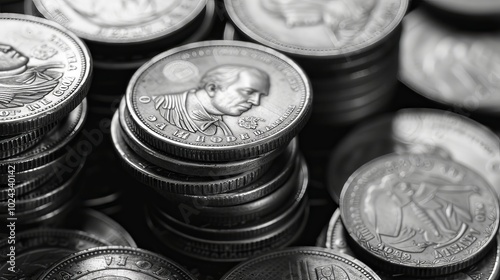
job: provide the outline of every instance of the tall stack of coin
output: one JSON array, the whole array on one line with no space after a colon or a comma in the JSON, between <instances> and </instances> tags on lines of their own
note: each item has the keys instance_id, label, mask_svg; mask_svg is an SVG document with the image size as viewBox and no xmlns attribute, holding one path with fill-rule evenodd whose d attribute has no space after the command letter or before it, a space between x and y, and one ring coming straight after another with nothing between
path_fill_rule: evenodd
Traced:
<instances>
[{"instance_id":1,"label":"tall stack of coin","mask_svg":"<svg viewBox=\"0 0 500 280\"><path fill-rule=\"evenodd\" d=\"M89 88L92 65L88 51L83 43L69 31L58 25L46 20L17 14L0 14L0 35L2 39L0 57L0 134L2 147L0 165L1 218L14 220L18 229L40 224L55 223L71 207L76 194L75 181L81 169L88 151L82 146L77 137L86 117L87 107L84 99ZM6 232L10 229L3 227L0 232Z\"/></svg>"},{"instance_id":2,"label":"tall stack of coin","mask_svg":"<svg viewBox=\"0 0 500 280\"><path fill-rule=\"evenodd\" d=\"M149 199L146 218L152 231L164 245L194 258L216 261L235 261L244 259L259 251L286 246L298 237L305 224L308 209L305 195L308 179L306 164L298 154L295 137L308 120L312 100L308 79L296 64L286 57L271 49L250 43L219 41L208 41L178 47L161 54L143 66L134 74L119 110L114 116L111 134L120 159L127 170L142 183L150 187L155 192Z\"/></svg>"},{"instance_id":3,"label":"tall stack of coin","mask_svg":"<svg viewBox=\"0 0 500 280\"><path fill-rule=\"evenodd\" d=\"M245 40L256 42L271 47L284 53L297 61L305 70L311 80L315 95L312 120L314 124L327 125L344 125L358 121L383 109L391 101L397 82L399 43L402 19L408 7L408 1L392 0L377 1L371 0L343 1L262 0L258 1L225 0L227 12L236 29L236 36Z\"/></svg>"},{"instance_id":4,"label":"tall stack of coin","mask_svg":"<svg viewBox=\"0 0 500 280\"><path fill-rule=\"evenodd\" d=\"M474 31L457 28L456 24L443 22L441 18L434 17L424 9L419 8L409 14L405 19L401 47L401 55L400 80L417 93L430 100L443 104L448 107L465 112L476 113L484 113L498 116L500 112L500 33L499 29L487 31ZM498 2L491 2L492 5L498 6ZM474 7L482 7L479 3ZM463 1L456 1L460 3L466 3ZM472 2L466 5L471 6Z\"/></svg>"},{"instance_id":5,"label":"tall stack of coin","mask_svg":"<svg viewBox=\"0 0 500 280\"><path fill-rule=\"evenodd\" d=\"M95 66L94 79L88 96L89 104L89 119L85 128L94 132L93 141L94 150L84 171L84 179L83 183L86 187L83 196L84 204L111 215L118 214L122 209L123 192L116 180L120 175L120 170L113 167L114 157L112 144L109 138L109 123L125 91L129 80L137 68L155 55L172 47L201 40L209 36L215 19L215 0L175 1L152 0L148 1L137 1L115 0L109 1L93 0L89 1L41 0L26 0L26 10L59 23L75 33L87 43L93 57ZM99 164L104 162L111 167L104 169Z\"/></svg>"}]
</instances>

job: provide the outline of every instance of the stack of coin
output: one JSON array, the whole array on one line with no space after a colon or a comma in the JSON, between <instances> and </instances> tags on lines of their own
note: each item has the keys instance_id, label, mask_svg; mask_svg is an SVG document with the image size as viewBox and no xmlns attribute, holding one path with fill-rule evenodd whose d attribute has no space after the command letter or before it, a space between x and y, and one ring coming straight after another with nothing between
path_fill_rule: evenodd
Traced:
<instances>
[{"instance_id":1,"label":"stack of coin","mask_svg":"<svg viewBox=\"0 0 500 280\"><path fill-rule=\"evenodd\" d=\"M350 248L362 261L390 275L404 275L405 279L410 276L415 278L441 276L458 272L469 268L482 260L495 245L499 223L499 208L498 195L488 182L478 173L450 159L428 154L389 154L375 159L364 165L350 176L342 191L339 208L343 224L348 234L348 241Z\"/></svg>"},{"instance_id":2,"label":"stack of coin","mask_svg":"<svg viewBox=\"0 0 500 280\"><path fill-rule=\"evenodd\" d=\"M455 24L443 22L440 18L434 17L424 9L419 8L411 12L404 20L404 29L401 41L401 64L399 76L401 81L416 92L428 99L463 112L493 114L497 116L500 112L500 31L471 31L458 28ZM491 2L492 5L498 6L498 2ZM474 6L480 8L480 4ZM472 2L466 5L471 6ZM456 1L461 3L465 1Z\"/></svg>"},{"instance_id":3,"label":"stack of coin","mask_svg":"<svg viewBox=\"0 0 500 280\"><path fill-rule=\"evenodd\" d=\"M338 203L342 189L347 179L353 172L364 164L384 154L408 152L421 154L425 153L438 155L444 158L448 158L463 164L482 175L500 195L500 139L490 129L466 117L451 112L433 109L402 109L393 114L379 117L368 122L363 123L352 130L336 147L331 154L328 166L327 188L334 201Z\"/></svg>"},{"instance_id":4,"label":"stack of coin","mask_svg":"<svg viewBox=\"0 0 500 280\"><path fill-rule=\"evenodd\" d=\"M89 88L92 66L89 54L84 44L74 35L59 25L43 19L15 14L0 14L0 35L2 39L0 57L0 135L2 144L0 168L1 217L15 222L18 228L56 222L71 207L76 194L75 181L81 169L88 151L86 146L79 142L77 137L85 121L87 106L84 99ZM8 229L4 227L0 231L8 233Z\"/></svg>"},{"instance_id":5,"label":"stack of coin","mask_svg":"<svg viewBox=\"0 0 500 280\"><path fill-rule=\"evenodd\" d=\"M304 160L299 155L297 142L294 138L308 120L312 100L308 80L300 68L288 58L270 49L252 43L218 41L208 41L179 47L161 54L140 68L131 79L126 95L113 119L111 133L115 148L125 168L142 183L155 191L148 199L155 204L149 203L146 217L152 231L165 246L199 259L222 261L235 261L244 259L259 251L288 245L299 236L307 217L307 205L305 194L309 175Z\"/></svg>"},{"instance_id":6,"label":"stack of coin","mask_svg":"<svg viewBox=\"0 0 500 280\"><path fill-rule=\"evenodd\" d=\"M227 12L236 29L235 32L227 31L225 36L233 36L265 45L280 51L291 57L303 67L311 80L315 95L313 110L312 122L321 125L340 125L351 124L384 109L391 101L397 82L399 47L402 20L408 7L408 1L393 0L375 1L371 0L343 1L262 0L258 1L225 0Z\"/></svg>"}]
</instances>

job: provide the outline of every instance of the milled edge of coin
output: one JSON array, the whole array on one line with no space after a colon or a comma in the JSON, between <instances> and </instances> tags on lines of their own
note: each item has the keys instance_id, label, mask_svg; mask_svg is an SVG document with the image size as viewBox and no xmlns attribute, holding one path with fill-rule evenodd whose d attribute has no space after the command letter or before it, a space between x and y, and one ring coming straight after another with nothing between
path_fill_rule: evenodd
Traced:
<instances>
[{"instance_id":1,"label":"milled edge of coin","mask_svg":"<svg viewBox=\"0 0 500 280\"><path fill-rule=\"evenodd\" d=\"M156 150L140 140L138 135L134 133L130 115L126 107L125 100L121 100L119 110L119 119L122 130L122 136L127 145L137 154L141 157L157 166L171 171L188 175L201 176L221 176L232 175L247 172L269 163L279 156L286 147L279 148L262 155L258 157L245 160L212 163L206 162L199 162L186 160L169 155Z\"/></svg>"},{"instance_id":2,"label":"milled edge of coin","mask_svg":"<svg viewBox=\"0 0 500 280\"><path fill-rule=\"evenodd\" d=\"M372 265L375 265L385 272L400 273L415 277L425 277L438 276L453 273L463 269L475 263L486 255L493 244L499 227L500 221L498 216L500 207L498 199L495 191L485 179L474 171L462 164L432 155L426 154L419 155L406 153L397 154L391 153L374 159L368 162L356 170L345 183L341 194L339 207L342 221L351 241L351 247L357 256L364 254L363 260ZM348 217L352 217L354 209L346 209L346 201L355 202L354 198L349 196L354 188L360 189L355 183L361 174L373 172L374 167L377 163L404 158L409 161L428 159L438 161L445 162L456 167L460 167L468 173L474 175L476 180L483 181L484 189L491 192L492 197L490 206L494 212L494 220L490 226L482 231L477 231L485 236L475 250L476 256L466 255L459 262L455 258L449 258L446 264L434 262L418 262L418 264L412 259L412 263L404 262L402 254L399 259L383 258L383 256L393 256L398 258L394 250L392 254L388 254L382 249L378 249L378 254L368 250L366 246L376 250L376 248L369 243L372 239L365 239L363 235L358 236L353 232L354 228L361 231L361 225L354 226L350 228L347 226L355 224ZM441 259L445 259L444 255Z\"/></svg>"},{"instance_id":3,"label":"milled edge of coin","mask_svg":"<svg viewBox=\"0 0 500 280\"><path fill-rule=\"evenodd\" d=\"M111 254L132 255L145 257L144 263L140 262L134 263L137 267L135 271L143 272L143 270L150 269L155 266L146 260L148 259L152 259L164 265L168 265L169 268L174 270L178 274L185 279L197 280L188 271L175 262L156 253L142 249L122 246L108 246L104 247L100 247L84 250L71 255L55 264L39 277L39 280L50 279L55 275L63 271L66 266L72 266L75 261L79 260L100 258L102 255ZM161 265L155 274L164 273L166 269ZM140 264L149 266L140 267ZM91 272L89 268L87 272Z\"/></svg>"},{"instance_id":4,"label":"milled edge of coin","mask_svg":"<svg viewBox=\"0 0 500 280\"><path fill-rule=\"evenodd\" d=\"M315 255L335 260L353 267L361 273L360 279L373 280L381 280L373 270L365 264L351 256L335 252L326 248L312 247L293 247L280 250L258 256L239 264L226 273L220 280L242 279L240 278L235 278L237 275L245 272L245 267L254 266L261 262L270 261L274 258L279 257L285 257L298 254Z\"/></svg>"},{"instance_id":5,"label":"milled edge of coin","mask_svg":"<svg viewBox=\"0 0 500 280\"><path fill-rule=\"evenodd\" d=\"M7 186L1 186L0 189L0 201L2 201L6 200L11 197L8 195L12 192L8 190L14 189L15 194L16 196L20 196L29 192L48 181L48 180L52 178L53 174L49 173L45 173L30 179L26 181L18 182L15 184L14 188L11 188Z\"/></svg>"},{"instance_id":6,"label":"milled edge of coin","mask_svg":"<svg viewBox=\"0 0 500 280\"><path fill-rule=\"evenodd\" d=\"M154 42L163 39L182 31L182 30L200 15L204 9L206 5L208 0L197 0L199 2L197 7L186 17L182 20L176 24L174 28L171 26L164 28L162 32L157 32L157 34L151 35L145 38L144 37L130 38L125 41L124 40L116 39L105 38L83 32L80 30L70 30L74 33L79 37L90 42L94 42L104 44L116 44L118 48L122 44L141 43ZM55 17L51 15L53 13L57 15L58 10L50 12L44 7L43 1L54 1L52 0L33 0L34 6L39 13L48 19L54 20ZM58 12L63 15L61 11ZM120 27L116 28L120 30Z\"/></svg>"},{"instance_id":7,"label":"milled edge of coin","mask_svg":"<svg viewBox=\"0 0 500 280\"><path fill-rule=\"evenodd\" d=\"M87 94L91 84L92 70L93 63L88 48L81 40L68 30L62 26L54 22L33 16L17 14L6 14L0 14L0 21L5 20L10 20L25 21L46 26L48 28L55 30L66 37L75 44L79 50L83 65L82 66L83 70L76 82L75 90L64 99L60 100L56 103L52 104L42 113L37 113L38 116L34 117L25 116L22 118L28 118L20 122L16 119L5 120L0 122L0 135L10 135L35 129L57 121L67 115L83 102Z\"/></svg>"},{"instance_id":8,"label":"milled edge of coin","mask_svg":"<svg viewBox=\"0 0 500 280\"><path fill-rule=\"evenodd\" d=\"M7 169L9 165L15 166L16 172L29 170L35 168L47 165L59 159L64 152L65 149L71 149L66 145L73 140L82 129L88 115L88 108L86 98L80 104L61 121L59 123L53 130L62 130L63 134L58 139L50 139L52 131L47 133L39 143L30 149L14 157L0 161L0 173L3 172L7 173ZM45 140L49 143L44 143Z\"/></svg>"},{"instance_id":9,"label":"milled edge of coin","mask_svg":"<svg viewBox=\"0 0 500 280\"><path fill-rule=\"evenodd\" d=\"M136 71L129 82L125 96L126 100L126 107L132 119L133 130L138 134L140 139L160 150L176 156L193 160L218 162L221 161L229 161L258 156L288 144L291 139L296 136L305 125L310 116L312 109L312 93L310 81L305 73L294 61L282 54L270 48L252 43L233 41L228 41L217 40L192 43L171 49L156 56ZM253 51L262 52L273 56L285 64L289 65L302 79L304 90L300 99L301 104L296 105L297 113L293 114L294 118L288 125L279 131L264 138L234 146L198 146L177 142L162 136L156 132L150 130L133 109L135 107L133 97L136 84L145 72L152 66L171 55L194 49L205 47L230 47L250 49Z\"/></svg>"},{"instance_id":10,"label":"milled edge of coin","mask_svg":"<svg viewBox=\"0 0 500 280\"><path fill-rule=\"evenodd\" d=\"M178 174L158 167L150 163L133 152L126 144L123 138L119 122L119 115L116 111L111 124L111 134L115 150L118 154L121 160L122 165L139 181L151 187L160 193L164 192L168 193L187 194L193 194L197 195L202 194L216 194L225 192L244 187L256 180L267 170L271 163L261 166L253 170L227 178L222 179L218 178L210 178L190 176L188 181L177 178L183 174Z\"/></svg>"},{"instance_id":11,"label":"milled edge of coin","mask_svg":"<svg viewBox=\"0 0 500 280\"><path fill-rule=\"evenodd\" d=\"M332 50L332 48L326 49L319 49L300 47L293 47L281 42L272 39L272 34L264 34L255 28L248 27L248 24L242 21L234 6L235 0L224 0L227 13L233 25L249 38L263 45L270 47L293 57L334 59L340 57L344 57L352 55L356 55L377 46L392 34L398 27L401 23L407 11L409 4L409 0L400 0L401 4L400 8L387 28L383 31L386 33L382 36L378 33L369 38L372 40L366 40L362 43ZM245 2L246 0L237 0Z\"/></svg>"},{"instance_id":12,"label":"milled edge of coin","mask_svg":"<svg viewBox=\"0 0 500 280\"><path fill-rule=\"evenodd\" d=\"M18 135L5 137L7 139L0 139L0 159L5 159L16 155L26 150L35 145L40 141L41 141L43 136L45 135L55 127L57 123L51 123L51 124Z\"/></svg>"}]
</instances>

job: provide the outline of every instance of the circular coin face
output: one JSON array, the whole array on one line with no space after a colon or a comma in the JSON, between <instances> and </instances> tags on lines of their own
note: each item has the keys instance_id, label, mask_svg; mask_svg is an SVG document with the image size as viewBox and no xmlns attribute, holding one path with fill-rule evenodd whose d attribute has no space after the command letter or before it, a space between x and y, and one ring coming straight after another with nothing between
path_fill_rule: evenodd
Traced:
<instances>
[{"instance_id":1,"label":"circular coin face","mask_svg":"<svg viewBox=\"0 0 500 280\"><path fill-rule=\"evenodd\" d=\"M324 1L310 0L257 0L253 1L239 0L225 0L226 9L231 19L238 29L253 40L292 55L319 57L336 57L351 54L371 47L379 43L393 31L400 23L408 7L408 0L353 0L328 0Z\"/></svg>"},{"instance_id":2,"label":"circular coin face","mask_svg":"<svg viewBox=\"0 0 500 280\"><path fill-rule=\"evenodd\" d=\"M373 271L364 264L350 256L337 253L331 250L314 247L297 247L272 252L249 260L237 266L220 279L227 280L231 280L235 279L242 280L265 279L308 279L312 280L335 279L347 279L354 280L361 279L365 280L372 279L380 279Z\"/></svg>"},{"instance_id":3,"label":"circular coin face","mask_svg":"<svg viewBox=\"0 0 500 280\"><path fill-rule=\"evenodd\" d=\"M89 54L84 44L76 37L60 26L47 20L18 14L1 14L0 19L0 39L0 135L9 135L20 133L50 124L65 116L81 102L86 94L90 83L91 63Z\"/></svg>"},{"instance_id":4,"label":"circular coin face","mask_svg":"<svg viewBox=\"0 0 500 280\"><path fill-rule=\"evenodd\" d=\"M163 279L176 279L181 280L185 279L192 280L197 279L177 264L157 254L144 250L135 248L118 246L109 246L90 249L78 252L60 261L47 270L39 279L41 280L46 279L81 279L125 280L138 279L144 280Z\"/></svg>"},{"instance_id":5,"label":"circular coin face","mask_svg":"<svg viewBox=\"0 0 500 280\"><path fill-rule=\"evenodd\" d=\"M138 1L118 0L108 0L104 1L98 0L75 1L69 0L33 0L34 4L44 17L55 21L71 30L81 38L96 42L107 43L122 43L145 42L167 36L181 29L199 15L205 7L207 0L192 0L188 1L174 0L142 0Z\"/></svg>"},{"instance_id":6,"label":"circular coin face","mask_svg":"<svg viewBox=\"0 0 500 280\"><path fill-rule=\"evenodd\" d=\"M257 156L286 145L298 132L308 119L312 97L308 79L297 65L286 57L268 48L251 43L218 41L199 42L176 48L159 55L139 69L132 78L126 93L127 107L132 120L133 128L145 142L165 152L189 159L203 161L228 161Z\"/></svg>"},{"instance_id":7,"label":"circular coin face","mask_svg":"<svg viewBox=\"0 0 500 280\"><path fill-rule=\"evenodd\" d=\"M498 230L498 201L497 196L487 182L477 174L464 166L449 160L429 155L391 154L376 159L366 164L359 169L348 179L341 194L340 207L342 220L357 249L366 254L366 261L375 263L383 270L415 276L434 276L455 272L476 262L487 253Z\"/></svg>"},{"instance_id":8,"label":"circular coin face","mask_svg":"<svg viewBox=\"0 0 500 280\"><path fill-rule=\"evenodd\" d=\"M405 18L403 35L401 40L400 75L401 81L420 94L427 98L453 107L457 106L470 111L482 111L492 113L500 113L500 53L500 32L467 32L458 30L451 26L445 25L428 15L422 10L415 10Z\"/></svg>"}]
</instances>

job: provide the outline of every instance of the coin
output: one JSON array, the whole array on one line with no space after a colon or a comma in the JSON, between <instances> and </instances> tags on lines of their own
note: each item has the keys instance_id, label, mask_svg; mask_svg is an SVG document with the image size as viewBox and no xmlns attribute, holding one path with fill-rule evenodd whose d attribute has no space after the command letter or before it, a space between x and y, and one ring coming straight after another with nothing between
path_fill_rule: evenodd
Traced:
<instances>
[{"instance_id":1,"label":"coin","mask_svg":"<svg viewBox=\"0 0 500 280\"><path fill-rule=\"evenodd\" d=\"M479 175L463 165L432 155L390 154L378 158L362 166L349 178L344 187L340 199L340 208L342 220L353 242L353 250L357 250L365 262L375 264L382 270L419 277L443 275L455 272L474 264L483 257L491 247L497 232L499 223L497 195L488 183Z\"/></svg>"},{"instance_id":2,"label":"coin","mask_svg":"<svg viewBox=\"0 0 500 280\"><path fill-rule=\"evenodd\" d=\"M72 219L68 220L64 226L70 228L86 232L105 240L110 245L117 245L133 247L138 247L130 234L118 223L106 215L98 211L88 208L86 209L81 209Z\"/></svg>"},{"instance_id":3,"label":"coin","mask_svg":"<svg viewBox=\"0 0 500 280\"><path fill-rule=\"evenodd\" d=\"M484 32L469 32L458 30L451 26L446 25L428 15L422 9L417 9L405 17L403 35L401 40L400 69L399 75L402 82L419 94L431 100L453 107L458 107L471 112L477 111L496 114L500 113L500 66L500 37L498 31Z\"/></svg>"},{"instance_id":4,"label":"coin","mask_svg":"<svg viewBox=\"0 0 500 280\"><path fill-rule=\"evenodd\" d=\"M12 188L7 185L0 185L0 201L8 200L9 196L12 192L8 190L14 190L15 196L20 196L29 192L46 182L51 178L53 174L48 174L46 173L41 175L33 177L26 181L20 181L16 182Z\"/></svg>"},{"instance_id":5,"label":"coin","mask_svg":"<svg viewBox=\"0 0 500 280\"><path fill-rule=\"evenodd\" d=\"M482 259L475 264L459 272L444 276L440 276L424 279L443 280L448 280L452 279L457 280L468 280L472 279L485 280L492 280L496 279L500 273L500 235L497 233L495 245ZM326 247L354 257L356 257L348 245L347 233L340 218L340 211L336 210L329 223L328 228L328 240L326 243ZM403 279L412 280L416 280L416 278L410 278L405 275L387 275L383 273L378 273L378 274L382 280Z\"/></svg>"},{"instance_id":6,"label":"coin","mask_svg":"<svg viewBox=\"0 0 500 280\"><path fill-rule=\"evenodd\" d=\"M225 0L226 9L230 18L237 28L253 40L265 45L294 56L305 56L327 58L343 57L365 51L380 43L398 27L408 7L408 1L385 0L381 1L287 1L281 0L265 1Z\"/></svg>"},{"instance_id":7,"label":"coin","mask_svg":"<svg viewBox=\"0 0 500 280\"><path fill-rule=\"evenodd\" d=\"M367 162L379 156L394 152L431 153L459 162L474 170L487 180L492 187L500 194L500 139L486 127L466 117L446 111L427 109L400 109L393 115L382 116L359 125L346 136L336 147L330 156L328 167L329 172L327 188L334 201L338 203L341 191L347 178L358 168Z\"/></svg>"},{"instance_id":8,"label":"coin","mask_svg":"<svg viewBox=\"0 0 500 280\"><path fill-rule=\"evenodd\" d=\"M161 194L165 193L166 198L171 193L179 194L204 195L217 194L233 190L247 186L262 176L269 167L271 163L260 166L253 170L227 177L205 176L204 177L192 176L174 172L160 168L140 157L131 149L126 144L123 138L118 118L119 118L118 111L113 118L111 126L111 134L115 149L124 167L128 169L135 178L142 183L151 187Z\"/></svg>"},{"instance_id":9,"label":"coin","mask_svg":"<svg viewBox=\"0 0 500 280\"><path fill-rule=\"evenodd\" d=\"M0 46L0 53L3 63L1 68L0 89L2 93L2 101L0 105L0 135L14 135L45 126L59 120L65 116L81 102L87 93L90 82L92 63L88 52L83 42L67 30L50 21L34 17L17 14L3 14L0 18L2 44Z\"/></svg>"},{"instance_id":10,"label":"coin","mask_svg":"<svg viewBox=\"0 0 500 280\"><path fill-rule=\"evenodd\" d=\"M46 133L52 129L57 123L53 123L43 127L23 133L13 136L8 136L0 137L0 159L4 159L18 154L28 149L38 143Z\"/></svg>"},{"instance_id":11,"label":"coin","mask_svg":"<svg viewBox=\"0 0 500 280\"><path fill-rule=\"evenodd\" d=\"M354 280L361 279L365 280L374 279L380 279L371 269L364 264L350 256L336 253L331 250L315 247L296 247L271 252L246 261L238 265L223 276L220 280L231 280L236 279L240 280L261 279L309 279L313 280L332 279L347 279Z\"/></svg>"},{"instance_id":12,"label":"coin","mask_svg":"<svg viewBox=\"0 0 500 280\"><path fill-rule=\"evenodd\" d=\"M127 108L132 118L133 129L145 143L169 154L197 161L229 161L255 157L284 146L298 133L308 119L312 99L308 79L298 66L288 58L273 50L252 43L218 41L198 42L173 49L159 55L143 66L132 77L126 94Z\"/></svg>"},{"instance_id":13,"label":"coin","mask_svg":"<svg viewBox=\"0 0 500 280\"><path fill-rule=\"evenodd\" d=\"M282 153L285 147L276 149L258 157L245 160L213 163L207 162L199 162L186 160L165 154L143 143L132 130L133 125L131 123L130 116L126 111L126 105L124 100L121 101L119 111L119 118L122 130L123 139L130 148L140 156L151 163L159 167L181 174L197 176L222 176L233 175L250 171L267 164L272 161Z\"/></svg>"},{"instance_id":14,"label":"coin","mask_svg":"<svg viewBox=\"0 0 500 280\"><path fill-rule=\"evenodd\" d=\"M2 264L0 267L0 278L5 279L35 279L55 262L73 253L90 248L109 245L107 242L87 233L81 231L58 229L36 229L28 231L18 232L15 236L15 243L14 272L9 269L12 266L7 262L12 260L7 254L12 254L11 249L12 244L7 239L0 241L0 249L1 255L0 260Z\"/></svg>"},{"instance_id":15,"label":"coin","mask_svg":"<svg viewBox=\"0 0 500 280\"><path fill-rule=\"evenodd\" d=\"M49 279L62 279L75 276L79 278L96 279L143 279L147 280L158 279L179 279L177 280L189 279L194 280L194 277L178 264L155 253L141 249L117 246L110 246L106 247L99 247L78 252L60 261L52 266L39 277L40 280Z\"/></svg>"}]
</instances>

